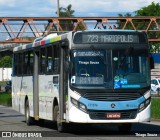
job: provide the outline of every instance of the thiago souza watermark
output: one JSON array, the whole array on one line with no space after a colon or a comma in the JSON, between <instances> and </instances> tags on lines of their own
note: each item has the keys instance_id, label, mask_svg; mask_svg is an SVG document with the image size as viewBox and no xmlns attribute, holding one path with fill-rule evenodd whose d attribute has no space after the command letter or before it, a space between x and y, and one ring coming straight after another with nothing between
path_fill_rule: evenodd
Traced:
<instances>
[{"instance_id":1,"label":"thiago souza watermark","mask_svg":"<svg viewBox=\"0 0 160 140\"><path fill-rule=\"evenodd\" d=\"M38 132L2 132L1 138L2 137L19 137L21 138L26 137L28 138L33 137L42 137L42 133Z\"/></svg>"},{"instance_id":2,"label":"thiago souza watermark","mask_svg":"<svg viewBox=\"0 0 160 140\"><path fill-rule=\"evenodd\" d=\"M157 137L159 135L155 133L135 133L135 136L140 137Z\"/></svg>"}]
</instances>

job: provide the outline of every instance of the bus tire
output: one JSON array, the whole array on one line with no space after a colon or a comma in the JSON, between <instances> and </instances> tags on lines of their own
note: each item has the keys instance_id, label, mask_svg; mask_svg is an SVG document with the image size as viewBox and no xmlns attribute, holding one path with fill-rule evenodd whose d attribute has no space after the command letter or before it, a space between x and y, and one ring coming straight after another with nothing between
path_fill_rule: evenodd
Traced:
<instances>
[{"instance_id":1,"label":"bus tire","mask_svg":"<svg viewBox=\"0 0 160 140\"><path fill-rule=\"evenodd\" d=\"M59 108L57 104L54 108L54 114L57 126L57 130L60 132L64 132L65 131L64 124L60 121L60 117Z\"/></svg>"},{"instance_id":2,"label":"bus tire","mask_svg":"<svg viewBox=\"0 0 160 140\"><path fill-rule=\"evenodd\" d=\"M26 124L28 125L32 125L33 123L33 119L34 118L30 117L29 105L29 101L27 99L25 106L25 114Z\"/></svg>"},{"instance_id":3,"label":"bus tire","mask_svg":"<svg viewBox=\"0 0 160 140\"><path fill-rule=\"evenodd\" d=\"M131 123L124 123L126 124L121 124L118 126L119 132L128 133L131 131L132 125Z\"/></svg>"}]
</instances>

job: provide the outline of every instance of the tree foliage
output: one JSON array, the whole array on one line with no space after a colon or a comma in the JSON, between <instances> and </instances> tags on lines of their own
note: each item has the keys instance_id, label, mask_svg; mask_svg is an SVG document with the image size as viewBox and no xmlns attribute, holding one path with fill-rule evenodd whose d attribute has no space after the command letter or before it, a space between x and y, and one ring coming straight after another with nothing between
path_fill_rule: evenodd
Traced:
<instances>
[{"instance_id":1,"label":"tree foliage","mask_svg":"<svg viewBox=\"0 0 160 140\"><path fill-rule=\"evenodd\" d=\"M62 17L74 17L74 14L75 10L72 10L72 6L70 3L66 8L62 7L59 8L59 16ZM75 24L70 21L64 20L62 20L61 19L60 24L64 31L69 31L73 30L74 26L74 25ZM77 27L77 30L84 30L85 29L83 25L82 24L78 24L80 25ZM56 13L57 15L57 12Z\"/></svg>"},{"instance_id":2,"label":"tree foliage","mask_svg":"<svg viewBox=\"0 0 160 140\"><path fill-rule=\"evenodd\" d=\"M135 10L136 16L160 16L160 3L156 3L152 2L151 4L136 11ZM156 53L160 53L160 47L159 49L160 43L152 43L154 42L150 43L151 45L151 50L149 51ZM149 37L156 38L160 38L160 36L159 32L150 32L148 33ZM158 27L154 24L153 23L150 27L150 30L157 30ZM148 22L147 25L149 22L148 20Z\"/></svg>"},{"instance_id":3,"label":"tree foliage","mask_svg":"<svg viewBox=\"0 0 160 140\"><path fill-rule=\"evenodd\" d=\"M12 67L12 58L9 56L4 56L2 59L1 57L0 64L1 69L3 67L8 67L6 68L11 67Z\"/></svg>"},{"instance_id":4,"label":"tree foliage","mask_svg":"<svg viewBox=\"0 0 160 140\"><path fill-rule=\"evenodd\" d=\"M117 29L122 29L125 23L125 20L118 20L117 23L118 24ZM133 16L129 13L127 13L124 15L120 13L117 15L120 17L130 17ZM126 28L128 29L132 29L132 26L129 24L127 24Z\"/></svg>"},{"instance_id":5,"label":"tree foliage","mask_svg":"<svg viewBox=\"0 0 160 140\"><path fill-rule=\"evenodd\" d=\"M72 10L72 6L70 3L66 8L62 7L59 8L59 17L74 17L74 12L76 11ZM61 20L59 24L60 24L64 31L69 31L73 29L73 25L72 25L71 21ZM56 13L57 15L57 12Z\"/></svg>"},{"instance_id":6,"label":"tree foliage","mask_svg":"<svg viewBox=\"0 0 160 140\"><path fill-rule=\"evenodd\" d=\"M152 2L151 4L136 11L135 10L136 16L160 16L160 3L156 3Z\"/></svg>"},{"instance_id":7,"label":"tree foliage","mask_svg":"<svg viewBox=\"0 0 160 140\"><path fill-rule=\"evenodd\" d=\"M151 4L136 11L135 12L135 16L160 16L160 3L158 3L152 2ZM149 29L150 30L152 31L148 31L148 34L149 38L160 38L160 33L155 31L159 30L158 29L158 28L154 21L150 26ZM132 21L136 27L137 30L146 30L148 25L149 25L150 21L151 20L138 22L141 20L137 21L139 20L135 20L133 21ZM156 53L160 53L160 47L159 49L160 43L154 43L156 42L152 43L154 42L150 43L151 47L150 51ZM121 30L125 23L125 21L117 21L118 26L119 30L120 28ZM118 15L121 17L129 17L132 15L128 13L124 15L120 14ZM130 25L132 24L127 24L126 29L132 29L134 28Z\"/></svg>"},{"instance_id":8,"label":"tree foliage","mask_svg":"<svg viewBox=\"0 0 160 140\"><path fill-rule=\"evenodd\" d=\"M70 3L66 8L60 7L59 10L59 16L62 17L74 17L74 12L76 11L72 10L72 6ZM57 12L56 13L57 15Z\"/></svg>"}]
</instances>

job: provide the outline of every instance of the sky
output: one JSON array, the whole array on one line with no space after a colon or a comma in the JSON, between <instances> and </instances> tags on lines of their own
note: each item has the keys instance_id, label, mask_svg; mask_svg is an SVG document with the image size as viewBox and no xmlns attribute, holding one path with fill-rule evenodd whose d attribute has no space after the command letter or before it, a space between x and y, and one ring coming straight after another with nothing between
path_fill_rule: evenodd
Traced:
<instances>
[{"instance_id":1,"label":"sky","mask_svg":"<svg viewBox=\"0 0 160 140\"><path fill-rule=\"evenodd\" d=\"M134 14L134 10L135 11L150 4L154 1L156 3L160 2L160 0L59 0L60 2L60 7L66 7L70 4L72 4L72 9L75 10L74 16L77 17L93 17L112 16L116 16L120 13L124 14L128 12L132 14ZM55 13L57 9L57 0L0 0L0 17L57 17L56 13Z\"/></svg>"}]
</instances>

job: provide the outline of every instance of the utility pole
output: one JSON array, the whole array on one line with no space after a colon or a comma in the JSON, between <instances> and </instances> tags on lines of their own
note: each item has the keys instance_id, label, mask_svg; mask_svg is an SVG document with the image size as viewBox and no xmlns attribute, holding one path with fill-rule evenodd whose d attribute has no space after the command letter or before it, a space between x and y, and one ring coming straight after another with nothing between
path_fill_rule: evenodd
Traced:
<instances>
[{"instance_id":1,"label":"utility pole","mask_svg":"<svg viewBox=\"0 0 160 140\"><path fill-rule=\"evenodd\" d=\"M59 13L59 0L57 0L57 16L59 17L60 16Z\"/></svg>"},{"instance_id":2,"label":"utility pole","mask_svg":"<svg viewBox=\"0 0 160 140\"><path fill-rule=\"evenodd\" d=\"M57 15L59 18L60 14L59 11L60 13L59 8L59 0L57 0ZM59 33L59 24L58 22L57 30Z\"/></svg>"}]
</instances>

